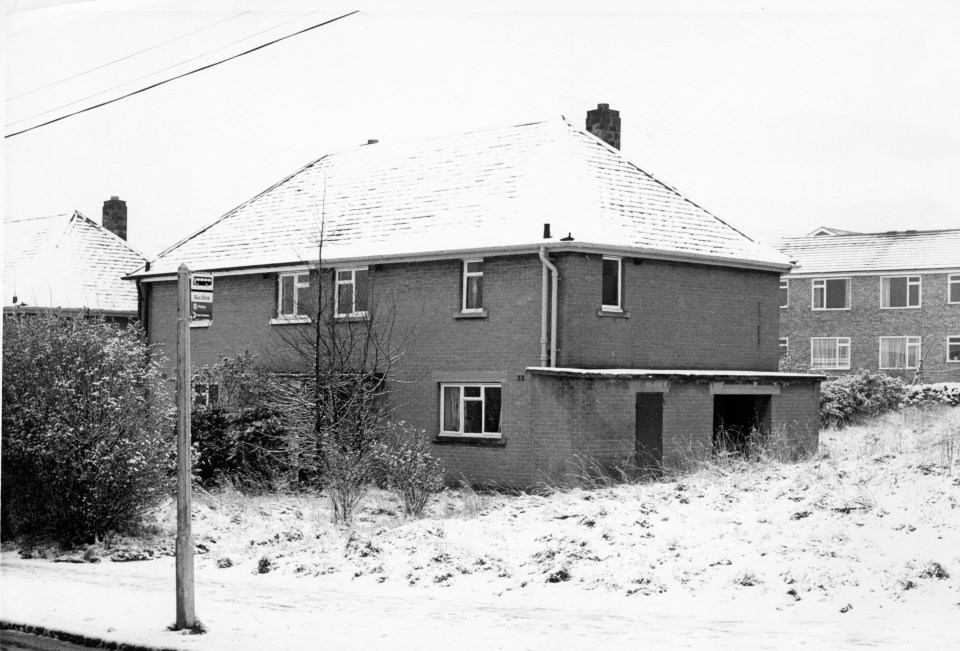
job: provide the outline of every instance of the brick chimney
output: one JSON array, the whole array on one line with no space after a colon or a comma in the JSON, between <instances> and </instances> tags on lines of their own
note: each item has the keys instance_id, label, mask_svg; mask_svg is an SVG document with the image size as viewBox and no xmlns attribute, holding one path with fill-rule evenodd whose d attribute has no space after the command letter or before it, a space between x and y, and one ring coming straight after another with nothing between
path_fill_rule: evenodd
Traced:
<instances>
[{"instance_id":1,"label":"brick chimney","mask_svg":"<svg viewBox=\"0 0 960 651\"><path fill-rule=\"evenodd\" d=\"M127 237L127 209L126 202L122 200L117 196L112 196L110 199L104 202L102 212L102 226L126 241Z\"/></svg>"},{"instance_id":2,"label":"brick chimney","mask_svg":"<svg viewBox=\"0 0 960 651\"><path fill-rule=\"evenodd\" d=\"M621 123L619 115L619 111L610 109L608 104L598 104L597 109L587 111L586 124L586 129L611 146L619 150L621 138Z\"/></svg>"}]
</instances>

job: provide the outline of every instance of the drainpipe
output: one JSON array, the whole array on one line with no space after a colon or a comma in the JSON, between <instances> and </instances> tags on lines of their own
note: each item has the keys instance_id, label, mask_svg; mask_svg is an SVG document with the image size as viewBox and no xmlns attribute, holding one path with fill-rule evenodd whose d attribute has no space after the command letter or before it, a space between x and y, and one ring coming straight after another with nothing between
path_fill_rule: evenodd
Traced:
<instances>
[{"instance_id":1,"label":"drainpipe","mask_svg":"<svg viewBox=\"0 0 960 651\"><path fill-rule=\"evenodd\" d=\"M539 256L543 264L542 287L541 352L541 364L547 365L547 272L548 268L551 275L551 298L549 367L556 367L557 317L557 302L559 274L557 269L548 259L545 246L539 249Z\"/></svg>"}]
</instances>

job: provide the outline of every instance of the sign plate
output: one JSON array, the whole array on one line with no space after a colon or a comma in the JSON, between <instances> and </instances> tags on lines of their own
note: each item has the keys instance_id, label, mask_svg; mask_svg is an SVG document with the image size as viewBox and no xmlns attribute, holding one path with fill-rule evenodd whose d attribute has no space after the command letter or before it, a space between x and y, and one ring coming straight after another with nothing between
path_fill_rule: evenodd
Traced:
<instances>
[{"instance_id":1,"label":"sign plate","mask_svg":"<svg viewBox=\"0 0 960 651\"><path fill-rule=\"evenodd\" d=\"M192 321L211 321L213 312L213 275L204 273L191 274L190 285L190 308Z\"/></svg>"},{"instance_id":2,"label":"sign plate","mask_svg":"<svg viewBox=\"0 0 960 651\"><path fill-rule=\"evenodd\" d=\"M206 273L195 273L191 275L190 287L191 291L200 291L213 292L213 275Z\"/></svg>"}]
</instances>

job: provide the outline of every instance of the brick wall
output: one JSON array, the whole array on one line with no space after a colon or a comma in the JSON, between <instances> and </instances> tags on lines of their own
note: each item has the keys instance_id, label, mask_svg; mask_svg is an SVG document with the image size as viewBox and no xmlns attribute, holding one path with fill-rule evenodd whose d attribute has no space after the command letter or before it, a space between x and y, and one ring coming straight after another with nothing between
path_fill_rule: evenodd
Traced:
<instances>
[{"instance_id":1,"label":"brick wall","mask_svg":"<svg viewBox=\"0 0 960 651\"><path fill-rule=\"evenodd\" d=\"M389 385L394 419L403 420L435 437L439 430L439 383L444 382L494 382L502 384L501 441L485 442L442 441L434 450L454 478L476 483L528 485L577 471L576 458L617 466L629 461L635 445L635 406L636 382L568 383L535 379L524 369L540 365L541 262L535 255L486 258L484 266L484 318L461 318L461 260L379 265L371 270L372 295L377 296L374 323L393 320L392 344L405 352ZM777 274L646 261L640 266L624 261L624 306L630 318L599 317L601 256L556 255L561 274L559 309L560 366L686 368L776 370ZM307 370L290 343L311 336L308 327L299 325L270 325L276 314L277 274L217 276L213 320L209 327L192 329L192 358L196 365L211 364L249 349L271 370ZM665 403L664 462L675 466L693 450L702 455L711 449L712 401L705 388L682 385L671 391ZM151 283L149 334L172 362L175 355L176 290L173 282ZM324 272L324 296L331 297L330 272Z\"/></svg>"},{"instance_id":2,"label":"brick wall","mask_svg":"<svg viewBox=\"0 0 960 651\"><path fill-rule=\"evenodd\" d=\"M777 370L778 305L777 292L779 277L776 273L645 260L640 265L626 257L623 262L623 308L626 316L597 316L601 306L602 255L567 254L554 256L561 275L558 305L560 312L558 367L613 368Z\"/></svg>"},{"instance_id":3,"label":"brick wall","mask_svg":"<svg viewBox=\"0 0 960 651\"><path fill-rule=\"evenodd\" d=\"M789 276L789 307L780 309L780 337L788 337L790 351L802 361L810 363L810 337L851 337L851 367L849 371L827 371L840 374L861 369L879 370L879 336L920 336L924 355L924 382L960 381L960 363L947 363L947 336L960 336L960 305L947 303L947 273L921 274L921 307L914 309L881 309L881 276L852 276L851 281L851 310L812 311L812 278ZM909 379L913 378L915 370L885 371Z\"/></svg>"},{"instance_id":4,"label":"brick wall","mask_svg":"<svg viewBox=\"0 0 960 651\"><path fill-rule=\"evenodd\" d=\"M817 453L819 440L819 384L787 383L781 386L781 393L771 397L771 431L774 451L785 458L794 459Z\"/></svg>"}]
</instances>

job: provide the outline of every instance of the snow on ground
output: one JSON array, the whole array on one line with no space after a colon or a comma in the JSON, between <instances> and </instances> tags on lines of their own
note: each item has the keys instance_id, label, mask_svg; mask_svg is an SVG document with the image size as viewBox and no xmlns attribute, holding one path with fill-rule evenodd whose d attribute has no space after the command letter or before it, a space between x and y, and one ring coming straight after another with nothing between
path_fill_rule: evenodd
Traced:
<instances>
[{"instance_id":1,"label":"snow on ground","mask_svg":"<svg viewBox=\"0 0 960 651\"><path fill-rule=\"evenodd\" d=\"M444 492L423 519L405 519L392 495L374 491L363 504L352 529L333 527L327 499L316 495L242 496L233 491L197 492L193 526L197 550L198 615L211 629L206 636L186 638L162 630L173 618L172 558L175 510L171 504L140 538L114 541L113 549L91 548L86 557L105 555L99 564L55 564L3 554L3 618L52 626L65 621L139 639L188 648L294 648L318 635L332 648L397 648L417 640L421 649L455 643L466 648L592 648L597 641L644 641L664 645L718 648L732 640L749 640L752 647L780 648L828 643L831 648L869 644L939 648L960 640L960 409L906 410L868 426L822 432L820 455L798 464L720 460L701 470L659 482L508 495L460 490ZM46 615L10 594L9 583L19 584L49 610ZM67 584L89 588L73 602ZM114 558L156 557L142 563L107 560ZM144 611L130 620L116 614ZM149 605L130 605L135 594Z\"/></svg>"}]
</instances>

